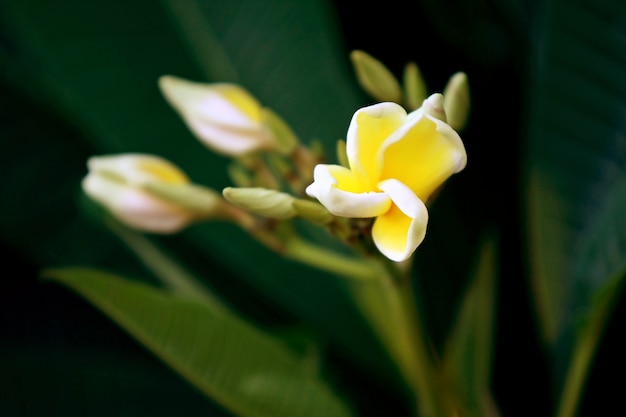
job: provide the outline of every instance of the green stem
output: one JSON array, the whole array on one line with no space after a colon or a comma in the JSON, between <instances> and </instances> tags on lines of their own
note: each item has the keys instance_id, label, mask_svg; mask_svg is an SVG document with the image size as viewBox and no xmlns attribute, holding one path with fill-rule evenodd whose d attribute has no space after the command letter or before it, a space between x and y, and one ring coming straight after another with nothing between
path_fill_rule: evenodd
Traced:
<instances>
[{"instance_id":1,"label":"green stem","mask_svg":"<svg viewBox=\"0 0 626 417\"><path fill-rule=\"evenodd\" d=\"M357 305L389 353L418 402L418 414L423 417L444 417L443 397L439 390L439 380L427 347L427 338L418 315L410 280L394 265L362 259L355 260L297 238L292 238L285 246L285 257L349 278L347 283Z\"/></svg>"},{"instance_id":2,"label":"green stem","mask_svg":"<svg viewBox=\"0 0 626 417\"><path fill-rule=\"evenodd\" d=\"M379 264L379 279L367 282L353 282L350 287L355 300L389 353L415 397L417 404L418 415L422 417L445 417L445 406L442 395L439 389L439 382L433 360L427 347L427 338L418 315L414 297L408 281L395 279L389 275L386 268Z\"/></svg>"},{"instance_id":3,"label":"green stem","mask_svg":"<svg viewBox=\"0 0 626 417\"><path fill-rule=\"evenodd\" d=\"M115 221L111 220L106 222L107 226L120 238L155 276L167 287L174 292L186 297L206 303L216 308L223 309L227 308L200 281L174 260L150 241L141 235L121 225Z\"/></svg>"},{"instance_id":4,"label":"green stem","mask_svg":"<svg viewBox=\"0 0 626 417\"><path fill-rule=\"evenodd\" d=\"M444 416L443 407L438 389L438 379L435 372L432 359L427 348L427 339L417 311L411 287L401 288L395 285L394 292L398 299L398 322L404 329L404 337L400 337L398 341L403 342L401 358L404 358L403 367L406 375L417 397L420 415L425 416Z\"/></svg>"},{"instance_id":5,"label":"green stem","mask_svg":"<svg viewBox=\"0 0 626 417\"><path fill-rule=\"evenodd\" d=\"M335 274L347 278L361 280L372 280L377 278L376 270L367 262L363 262L363 259L350 258L301 239L302 238L292 237L285 246L283 255L288 258Z\"/></svg>"}]
</instances>

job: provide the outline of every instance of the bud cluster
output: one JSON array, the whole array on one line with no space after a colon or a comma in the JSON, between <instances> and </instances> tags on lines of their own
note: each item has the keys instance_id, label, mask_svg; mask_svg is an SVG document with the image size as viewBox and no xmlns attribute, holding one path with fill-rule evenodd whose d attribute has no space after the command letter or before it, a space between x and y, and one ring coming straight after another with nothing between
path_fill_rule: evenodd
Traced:
<instances>
[{"instance_id":1,"label":"bud cluster","mask_svg":"<svg viewBox=\"0 0 626 417\"><path fill-rule=\"evenodd\" d=\"M462 128L466 123L469 106L469 91L465 74L459 72L451 78L443 94L426 95L426 86L416 65L410 62L406 67L402 86L381 62L362 51L354 51L351 55L357 78L365 90L373 97L384 102L358 110L349 126L347 141L337 140L337 159L340 165L324 165L323 149L318 142L306 147L286 122L242 87L228 83L200 83L169 75L160 77L158 84L165 99L179 115L192 134L209 149L231 159L228 171L233 185L220 192L191 182L179 167L160 157L140 154L125 154L90 158L88 164L89 172L82 183L85 193L109 210L117 219L136 229L154 233L175 233L196 222L217 219L232 220L270 248L280 253L288 251L290 242L301 238L293 220L300 218L325 228L340 240L368 254L375 252L373 242L383 254L394 260L405 260L423 239L428 214L424 203L432 188L465 166L463 145L452 128ZM395 157L390 150L404 148L410 152L418 152L426 185L414 184L413 163L401 152ZM379 166L388 157L387 147L391 152L390 163L402 168L389 177L387 168Z\"/></svg>"}]
</instances>

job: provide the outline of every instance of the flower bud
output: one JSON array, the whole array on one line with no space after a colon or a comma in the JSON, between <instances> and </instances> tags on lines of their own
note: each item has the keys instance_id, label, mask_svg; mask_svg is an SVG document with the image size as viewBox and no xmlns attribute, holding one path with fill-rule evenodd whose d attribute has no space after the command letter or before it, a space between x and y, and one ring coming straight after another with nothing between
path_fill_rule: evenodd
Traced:
<instances>
[{"instance_id":1,"label":"flower bud","mask_svg":"<svg viewBox=\"0 0 626 417\"><path fill-rule=\"evenodd\" d=\"M228 175L232 183L239 187L251 187L253 183L253 179L250 173L246 167L237 160L234 160L227 168Z\"/></svg>"},{"instance_id":2,"label":"flower bud","mask_svg":"<svg viewBox=\"0 0 626 417\"><path fill-rule=\"evenodd\" d=\"M293 203L293 206L298 215L305 219L317 224L322 225L328 224L333 220L334 216L323 206L317 202L300 199L296 199Z\"/></svg>"},{"instance_id":3,"label":"flower bud","mask_svg":"<svg viewBox=\"0 0 626 417\"><path fill-rule=\"evenodd\" d=\"M336 149L338 162L341 166L348 167L349 165L349 161L347 153L346 145L346 141L342 139L337 140Z\"/></svg>"},{"instance_id":4,"label":"flower bud","mask_svg":"<svg viewBox=\"0 0 626 417\"><path fill-rule=\"evenodd\" d=\"M262 107L256 99L244 89L235 84L223 83L208 84L189 81L178 77L166 75L159 78L159 86L163 94L169 103L180 115L193 134L209 148L226 156L241 156L255 151L267 149L275 149L277 145L276 140L271 130L264 124Z\"/></svg>"},{"instance_id":5,"label":"flower bud","mask_svg":"<svg viewBox=\"0 0 626 417\"><path fill-rule=\"evenodd\" d=\"M286 193L270 189L257 187L245 188L228 187L223 190L223 194L226 200L237 206L255 214L266 217L276 219L288 219L293 217L297 214L293 206L294 197Z\"/></svg>"},{"instance_id":6,"label":"flower bud","mask_svg":"<svg viewBox=\"0 0 626 417\"><path fill-rule=\"evenodd\" d=\"M467 122L470 106L470 94L468 81L466 73L460 72L456 72L449 80L443 92L444 99L443 103L448 120L449 125L456 130L460 130L464 128Z\"/></svg>"},{"instance_id":7,"label":"flower bud","mask_svg":"<svg viewBox=\"0 0 626 417\"><path fill-rule=\"evenodd\" d=\"M370 55L360 50L354 50L350 55L356 74L358 80L363 89L374 98L380 101L400 102L402 98L402 94L400 86L396 78L387 68L384 64Z\"/></svg>"},{"instance_id":8,"label":"flower bud","mask_svg":"<svg viewBox=\"0 0 626 417\"><path fill-rule=\"evenodd\" d=\"M427 89L426 84L416 63L410 62L405 67L403 75L404 93L404 100L406 107L410 110L414 110L420 107L427 95Z\"/></svg>"},{"instance_id":9,"label":"flower bud","mask_svg":"<svg viewBox=\"0 0 626 417\"><path fill-rule=\"evenodd\" d=\"M447 116L443 106L443 101L444 99L441 93L435 93L428 97L423 103L422 107L424 114L431 116L446 123L447 119Z\"/></svg>"},{"instance_id":10,"label":"flower bud","mask_svg":"<svg viewBox=\"0 0 626 417\"><path fill-rule=\"evenodd\" d=\"M298 144L298 140L295 134L286 122L274 112L268 108L262 108L262 118L263 122L270 130L276 140L276 144L277 150L284 154L290 154L295 149Z\"/></svg>"},{"instance_id":11,"label":"flower bud","mask_svg":"<svg viewBox=\"0 0 626 417\"><path fill-rule=\"evenodd\" d=\"M111 156L92 157L88 161L89 172L82 182L82 188L87 195L110 211L116 218L129 226L142 231L157 233L172 233L177 232L196 220L217 215L222 202L218 194L209 189L191 184L186 175L177 167L168 161L156 156L140 154L123 154Z\"/></svg>"}]
</instances>

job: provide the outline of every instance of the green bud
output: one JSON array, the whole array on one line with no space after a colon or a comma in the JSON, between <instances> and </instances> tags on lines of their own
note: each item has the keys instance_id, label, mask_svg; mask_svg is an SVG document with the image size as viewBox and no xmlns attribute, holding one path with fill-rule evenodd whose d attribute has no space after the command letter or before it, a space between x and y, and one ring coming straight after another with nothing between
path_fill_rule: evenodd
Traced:
<instances>
[{"instance_id":1,"label":"green bud","mask_svg":"<svg viewBox=\"0 0 626 417\"><path fill-rule=\"evenodd\" d=\"M323 225L330 223L334 217L326 208L317 202L300 199L293 200L293 206L298 215L316 224Z\"/></svg>"},{"instance_id":2,"label":"green bud","mask_svg":"<svg viewBox=\"0 0 626 417\"><path fill-rule=\"evenodd\" d=\"M446 123L447 119L446 114L443 105L443 95L439 93L435 93L430 96L424 101L422 106L424 113L442 121Z\"/></svg>"},{"instance_id":3,"label":"green bud","mask_svg":"<svg viewBox=\"0 0 626 417\"><path fill-rule=\"evenodd\" d=\"M230 179L232 183L239 187L248 187L252 185L252 180L251 176L246 167L241 164L239 160L235 160L233 163L229 164L227 168L228 174Z\"/></svg>"},{"instance_id":4,"label":"green bud","mask_svg":"<svg viewBox=\"0 0 626 417\"><path fill-rule=\"evenodd\" d=\"M402 94L399 82L383 63L363 51L358 50L354 50L350 55L356 74L358 80L363 89L374 98L380 101L389 101L399 103L402 98Z\"/></svg>"},{"instance_id":5,"label":"green bud","mask_svg":"<svg viewBox=\"0 0 626 417\"><path fill-rule=\"evenodd\" d=\"M470 93L467 75L462 72L456 72L449 80L443 92L444 100L443 104L447 115L449 125L456 130L460 130L464 128L467 122L470 106Z\"/></svg>"},{"instance_id":6,"label":"green bud","mask_svg":"<svg viewBox=\"0 0 626 417\"><path fill-rule=\"evenodd\" d=\"M417 64L413 62L410 62L405 66L403 75L404 93L405 106L411 111L420 107L427 95L427 87Z\"/></svg>"},{"instance_id":7,"label":"green bud","mask_svg":"<svg viewBox=\"0 0 626 417\"><path fill-rule=\"evenodd\" d=\"M196 184L176 184L160 182L154 182L143 184L142 189L146 191L152 195L161 199L193 211L196 213L208 215L215 213L219 210L222 200L221 196L213 190Z\"/></svg>"},{"instance_id":8,"label":"green bud","mask_svg":"<svg viewBox=\"0 0 626 417\"><path fill-rule=\"evenodd\" d=\"M265 107L261 109L261 115L263 122L271 131L276 141L276 144L279 152L286 154L290 154L298 144L298 138L286 122L271 109Z\"/></svg>"},{"instance_id":9,"label":"green bud","mask_svg":"<svg viewBox=\"0 0 626 417\"><path fill-rule=\"evenodd\" d=\"M294 197L286 193L280 192L275 190L257 187L247 188L242 188L228 187L223 190L223 194L227 201L237 206L255 214L270 218L279 219L288 219L293 217L297 214L293 206Z\"/></svg>"},{"instance_id":10,"label":"green bud","mask_svg":"<svg viewBox=\"0 0 626 417\"><path fill-rule=\"evenodd\" d=\"M321 141L321 140L314 138L310 143L309 147L311 155L317 160L323 160L325 154L324 145Z\"/></svg>"},{"instance_id":11,"label":"green bud","mask_svg":"<svg viewBox=\"0 0 626 417\"><path fill-rule=\"evenodd\" d=\"M346 141L339 139L337 142L337 156L339 164L347 168L349 168L349 162L347 154L346 143Z\"/></svg>"}]
</instances>

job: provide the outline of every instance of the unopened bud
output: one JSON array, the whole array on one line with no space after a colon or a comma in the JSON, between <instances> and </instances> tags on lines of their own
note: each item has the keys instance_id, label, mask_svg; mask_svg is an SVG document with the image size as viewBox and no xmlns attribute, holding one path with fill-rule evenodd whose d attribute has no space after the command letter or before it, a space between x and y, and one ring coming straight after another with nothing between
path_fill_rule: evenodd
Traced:
<instances>
[{"instance_id":1,"label":"unopened bud","mask_svg":"<svg viewBox=\"0 0 626 417\"><path fill-rule=\"evenodd\" d=\"M189 81L178 77L168 75L160 77L159 86L163 94L169 103L180 115L188 127L198 139L211 149L224 155L239 157L256 151L276 148L276 141L268 127L262 121L262 106L251 94L238 85L226 83L219 83L209 84Z\"/></svg>"},{"instance_id":2,"label":"unopened bud","mask_svg":"<svg viewBox=\"0 0 626 417\"><path fill-rule=\"evenodd\" d=\"M337 152L337 157L339 164L347 168L349 168L349 161L347 153L346 141L339 139L337 142L336 150Z\"/></svg>"},{"instance_id":3,"label":"unopened bud","mask_svg":"<svg viewBox=\"0 0 626 417\"><path fill-rule=\"evenodd\" d=\"M470 108L470 93L468 79L466 74L462 72L456 72L449 80L443 92L444 100L444 106L449 125L456 130L460 130L464 128L467 122Z\"/></svg>"},{"instance_id":4,"label":"unopened bud","mask_svg":"<svg viewBox=\"0 0 626 417\"><path fill-rule=\"evenodd\" d=\"M298 215L314 223L321 225L325 225L329 223L333 220L334 216L323 206L317 202L300 199L296 199L293 203L293 206Z\"/></svg>"},{"instance_id":5,"label":"unopened bud","mask_svg":"<svg viewBox=\"0 0 626 417\"><path fill-rule=\"evenodd\" d=\"M395 77L382 62L361 50L354 50L350 55L356 74L358 80L363 89L374 98L380 101L389 101L399 103L403 97L399 83Z\"/></svg>"},{"instance_id":6,"label":"unopened bud","mask_svg":"<svg viewBox=\"0 0 626 417\"><path fill-rule=\"evenodd\" d=\"M446 113L443 106L443 95L439 93L435 93L428 97L423 103L422 107L424 114L425 114L445 122L447 121Z\"/></svg>"},{"instance_id":7,"label":"unopened bud","mask_svg":"<svg viewBox=\"0 0 626 417\"><path fill-rule=\"evenodd\" d=\"M227 171L230 179L232 183L239 187L249 187L253 185L253 180L250 173L245 166L241 164L239 160L236 160L227 166Z\"/></svg>"},{"instance_id":8,"label":"unopened bud","mask_svg":"<svg viewBox=\"0 0 626 417\"><path fill-rule=\"evenodd\" d=\"M222 196L214 190L195 184L174 184L158 182L146 183L143 189L154 196L189 209L195 212L199 215L204 215L209 216L216 215L222 200Z\"/></svg>"},{"instance_id":9,"label":"unopened bud","mask_svg":"<svg viewBox=\"0 0 626 417\"><path fill-rule=\"evenodd\" d=\"M177 167L170 162L157 156L140 154L123 154L111 156L91 157L88 162L89 172L82 182L82 188L89 197L102 205L118 219L129 226L139 230L155 233L173 233L182 229L194 221L216 215L223 200L214 191L191 184L186 175Z\"/></svg>"},{"instance_id":10,"label":"unopened bud","mask_svg":"<svg viewBox=\"0 0 626 417\"><path fill-rule=\"evenodd\" d=\"M293 206L294 197L286 193L270 189L257 187L245 188L228 187L223 190L223 194L226 200L237 206L255 214L266 217L276 219L288 219L293 217L297 214Z\"/></svg>"},{"instance_id":11,"label":"unopened bud","mask_svg":"<svg viewBox=\"0 0 626 417\"><path fill-rule=\"evenodd\" d=\"M288 124L279 116L275 112L268 108L262 108L261 112L262 114L262 119L264 123L271 131L276 141L276 146L278 151L284 154L290 154L299 143L298 138Z\"/></svg>"},{"instance_id":12,"label":"unopened bud","mask_svg":"<svg viewBox=\"0 0 626 417\"><path fill-rule=\"evenodd\" d=\"M409 111L419 108L427 96L427 89L426 84L416 63L410 62L405 66L403 75L404 93L404 102Z\"/></svg>"}]
</instances>

